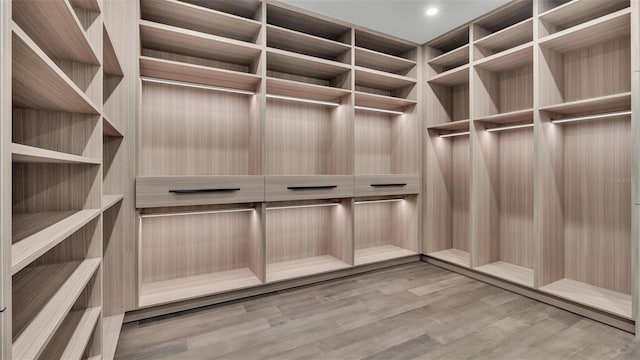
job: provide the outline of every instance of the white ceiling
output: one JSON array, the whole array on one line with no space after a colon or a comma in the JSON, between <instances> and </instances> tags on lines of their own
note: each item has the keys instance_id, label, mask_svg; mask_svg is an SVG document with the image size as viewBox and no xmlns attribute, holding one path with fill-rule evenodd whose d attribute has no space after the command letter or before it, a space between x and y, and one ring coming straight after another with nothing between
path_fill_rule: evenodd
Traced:
<instances>
[{"instance_id":1,"label":"white ceiling","mask_svg":"<svg viewBox=\"0 0 640 360\"><path fill-rule=\"evenodd\" d=\"M284 2L338 19L369 28L422 44L435 37L468 22L489 11L509 2L511 0L281 0ZM426 9L433 6L439 7L439 14L432 16L426 16Z\"/></svg>"}]
</instances>

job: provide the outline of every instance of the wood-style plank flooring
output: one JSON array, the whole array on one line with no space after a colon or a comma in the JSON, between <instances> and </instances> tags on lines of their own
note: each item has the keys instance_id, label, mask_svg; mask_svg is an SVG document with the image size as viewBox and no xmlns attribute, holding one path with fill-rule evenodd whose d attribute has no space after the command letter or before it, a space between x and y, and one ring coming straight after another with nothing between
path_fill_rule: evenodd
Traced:
<instances>
[{"instance_id":1,"label":"wood-style plank flooring","mask_svg":"<svg viewBox=\"0 0 640 360\"><path fill-rule=\"evenodd\" d=\"M425 263L418 262L388 269L249 299L125 325L118 344L116 359L412 359L595 359L640 359L640 341L636 341L633 335L571 313Z\"/></svg>"}]
</instances>

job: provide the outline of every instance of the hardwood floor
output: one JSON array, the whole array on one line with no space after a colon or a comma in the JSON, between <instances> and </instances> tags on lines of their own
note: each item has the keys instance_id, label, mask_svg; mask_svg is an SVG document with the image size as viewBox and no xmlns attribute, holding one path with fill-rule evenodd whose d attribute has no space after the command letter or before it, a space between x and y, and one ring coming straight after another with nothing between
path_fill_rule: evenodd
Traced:
<instances>
[{"instance_id":1,"label":"hardwood floor","mask_svg":"<svg viewBox=\"0 0 640 360\"><path fill-rule=\"evenodd\" d=\"M413 263L384 270L244 300L124 325L118 345L116 359L383 359L571 359L640 359L640 341L635 340L633 335L571 313L425 263Z\"/></svg>"}]
</instances>

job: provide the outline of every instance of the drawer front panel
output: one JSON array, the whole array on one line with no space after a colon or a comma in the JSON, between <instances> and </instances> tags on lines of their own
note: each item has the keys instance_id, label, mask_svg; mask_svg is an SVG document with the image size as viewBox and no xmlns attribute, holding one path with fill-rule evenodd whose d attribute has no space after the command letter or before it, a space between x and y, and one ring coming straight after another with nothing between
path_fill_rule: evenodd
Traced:
<instances>
[{"instance_id":1,"label":"drawer front panel","mask_svg":"<svg viewBox=\"0 0 640 360\"><path fill-rule=\"evenodd\" d=\"M374 196L397 195L417 194L420 193L420 180L419 175L357 175L355 178L355 188L356 196Z\"/></svg>"},{"instance_id":2,"label":"drawer front panel","mask_svg":"<svg viewBox=\"0 0 640 360\"><path fill-rule=\"evenodd\" d=\"M265 181L266 191L266 201L272 201L310 200L317 199L346 198L354 196L354 177L350 175L330 175L326 176L267 176Z\"/></svg>"}]
</instances>

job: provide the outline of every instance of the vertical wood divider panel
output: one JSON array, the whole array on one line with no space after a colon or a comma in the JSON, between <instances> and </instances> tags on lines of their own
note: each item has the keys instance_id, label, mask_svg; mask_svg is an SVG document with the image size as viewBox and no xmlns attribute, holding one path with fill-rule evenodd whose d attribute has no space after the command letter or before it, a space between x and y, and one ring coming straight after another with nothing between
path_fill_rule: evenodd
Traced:
<instances>
[{"instance_id":1,"label":"vertical wood divider panel","mask_svg":"<svg viewBox=\"0 0 640 360\"><path fill-rule=\"evenodd\" d=\"M640 1L636 0L631 0L631 81L631 92L632 90L631 107L632 112L631 121L632 143L632 169L631 173L632 197L632 229L631 233L632 241L631 247L632 255L631 253L632 288L631 293L633 301L632 315L636 322L636 334L640 334L640 321L638 321L640 314L640 205L640 163L640 118Z\"/></svg>"},{"instance_id":2,"label":"vertical wood divider panel","mask_svg":"<svg viewBox=\"0 0 640 360\"><path fill-rule=\"evenodd\" d=\"M12 94L12 69L11 65L12 53L12 33L11 29L12 17L12 5L10 1L1 1L0 6L0 132L0 308L2 312L0 316L0 358L5 359L11 358L12 339L12 284L11 279L12 211L11 191L12 184L11 165L12 120L11 116Z\"/></svg>"}]
</instances>

